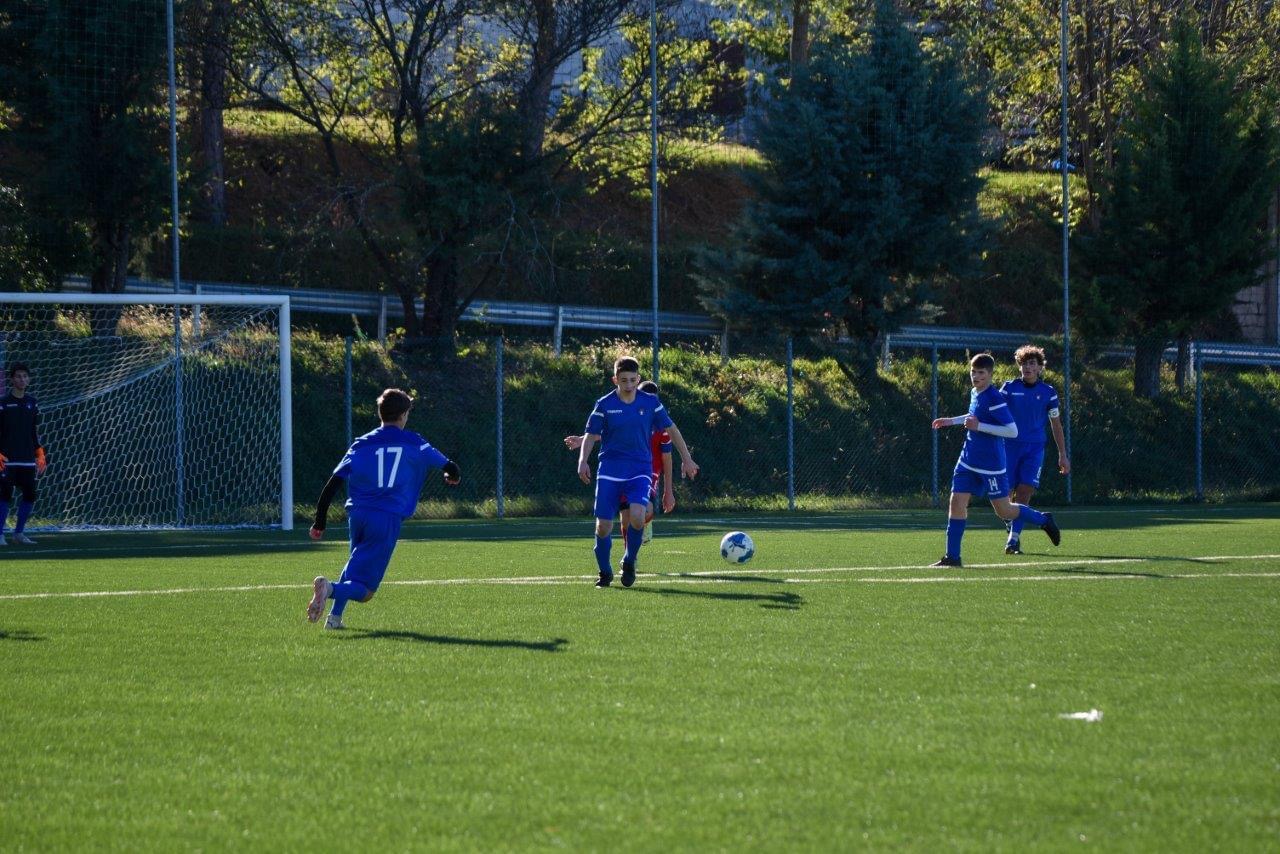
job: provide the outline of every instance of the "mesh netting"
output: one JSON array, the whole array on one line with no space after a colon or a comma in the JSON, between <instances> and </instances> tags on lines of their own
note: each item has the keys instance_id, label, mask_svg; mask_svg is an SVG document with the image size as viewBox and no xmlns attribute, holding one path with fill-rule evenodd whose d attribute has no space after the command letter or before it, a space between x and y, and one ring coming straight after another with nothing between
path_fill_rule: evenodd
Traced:
<instances>
[{"instance_id":1,"label":"mesh netting","mask_svg":"<svg viewBox=\"0 0 1280 854\"><path fill-rule=\"evenodd\" d=\"M28 365L32 380L27 392L39 401L39 434L50 464L39 482L33 525L54 528L265 525L280 522L281 467L279 310L276 306L224 306L180 307L180 330L176 330L174 305L93 305L63 303L0 307L0 363Z\"/></svg>"}]
</instances>

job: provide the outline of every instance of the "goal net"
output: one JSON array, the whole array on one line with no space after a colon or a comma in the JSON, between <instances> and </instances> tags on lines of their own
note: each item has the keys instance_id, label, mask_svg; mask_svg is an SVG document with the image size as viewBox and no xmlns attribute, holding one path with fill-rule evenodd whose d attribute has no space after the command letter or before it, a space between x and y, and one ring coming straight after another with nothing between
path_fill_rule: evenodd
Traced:
<instances>
[{"instance_id":1,"label":"goal net","mask_svg":"<svg viewBox=\"0 0 1280 854\"><path fill-rule=\"evenodd\" d=\"M37 400L40 413L39 435L47 453L48 469L37 481L38 496L30 526L49 529L270 526L292 527L292 496L288 298L219 296L157 297L90 295L1 294L0 299L0 364L5 368L0 396L10 393L8 369L18 362L30 368L29 394Z\"/></svg>"}]
</instances>

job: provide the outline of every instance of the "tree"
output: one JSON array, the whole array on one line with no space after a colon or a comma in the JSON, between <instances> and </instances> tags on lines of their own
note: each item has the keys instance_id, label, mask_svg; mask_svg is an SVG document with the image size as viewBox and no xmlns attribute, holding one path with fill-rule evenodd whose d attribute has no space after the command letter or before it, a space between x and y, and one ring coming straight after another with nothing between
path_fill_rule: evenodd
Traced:
<instances>
[{"instance_id":1,"label":"tree","mask_svg":"<svg viewBox=\"0 0 1280 854\"><path fill-rule=\"evenodd\" d=\"M1229 309L1238 291L1258 282L1267 252L1266 209L1280 178L1280 138L1275 121L1276 101L1233 90L1236 64L1207 54L1194 19L1185 16L1176 23L1169 42L1143 72L1141 93L1132 118L1123 125L1114 168L1103 194L1103 217L1098 231L1077 240L1091 279L1082 292L1082 329L1099 337L1119 334L1136 344L1134 394L1147 399L1158 396L1161 355L1168 341L1188 335L1196 324Z\"/></svg>"},{"instance_id":2,"label":"tree","mask_svg":"<svg viewBox=\"0 0 1280 854\"><path fill-rule=\"evenodd\" d=\"M554 201L556 175L583 162L588 151L646 114L647 66L616 57L608 64L590 44L608 39L628 26L635 0L357 0L246 0L259 51L246 55L235 71L240 84L265 102L298 118L317 133L328 173L334 220L349 222L359 233L370 256L402 303L406 319L406 347L452 343L457 321L482 283L501 273L513 235L524 232L535 209ZM553 98L553 75L567 59L581 51L585 61L575 97ZM679 0L659 0L660 12Z\"/></svg>"},{"instance_id":3,"label":"tree","mask_svg":"<svg viewBox=\"0 0 1280 854\"><path fill-rule=\"evenodd\" d=\"M20 187L34 214L62 226L65 233L51 240L59 253L48 260L60 273L71 272L79 258L87 257L92 290L96 293L122 292L134 242L161 226L168 193L164 101L165 36L162 24L165 14L162 0L118 0L111 4L70 4L16 0L0 19L0 99L17 113L13 128L8 134L21 174L8 177Z\"/></svg>"},{"instance_id":4,"label":"tree","mask_svg":"<svg viewBox=\"0 0 1280 854\"><path fill-rule=\"evenodd\" d=\"M769 165L727 251L704 255L700 276L704 305L725 317L746 322L761 320L790 332L846 333L856 344L851 373L873 374L876 346L884 334L926 311L930 279L960 270L973 258L979 219L976 205L984 100L967 89L954 63L927 58L888 0L880 0L866 50L855 50L843 39L816 42L808 63L770 105L760 145Z\"/></svg>"}]
</instances>

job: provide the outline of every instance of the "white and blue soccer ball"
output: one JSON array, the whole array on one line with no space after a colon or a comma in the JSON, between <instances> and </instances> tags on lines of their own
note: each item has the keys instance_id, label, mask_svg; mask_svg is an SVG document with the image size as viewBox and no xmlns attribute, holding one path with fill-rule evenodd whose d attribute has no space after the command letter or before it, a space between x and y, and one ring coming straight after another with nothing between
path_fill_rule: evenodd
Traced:
<instances>
[{"instance_id":1,"label":"white and blue soccer ball","mask_svg":"<svg viewBox=\"0 0 1280 854\"><path fill-rule=\"evenodd\" d=\"M732 564L743 564L750 560L755 552L754 542L748 534L740 531L736 531L726 534L722 539L720 545L721 556L728 562Z\"/></svg>"}]
</instances>

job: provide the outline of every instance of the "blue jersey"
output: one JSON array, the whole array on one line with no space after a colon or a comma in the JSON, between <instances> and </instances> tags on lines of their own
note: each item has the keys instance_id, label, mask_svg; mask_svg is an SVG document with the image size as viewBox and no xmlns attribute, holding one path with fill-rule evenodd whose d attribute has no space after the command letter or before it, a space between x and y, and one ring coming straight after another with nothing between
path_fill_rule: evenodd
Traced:
<instances>
[{"instance_id":1,"label":"blue jersey","mask_svg":"<svg viewBox=\"0 0 1280 854\"><path fill-rule=\"evenodd\" d=\"M406 518L413 514L427 473L432 469L443 467L449 460L418 434L392 425L383 425L355 440L332 474L347 479L348 495L346 508L379 510Z\"/></svg>"},{"instance_id":2,"label":"blue jersey","mask_svg":"<svg viewBox=\"0 0 1280 854\"><path fill-rule=\"evenodd\" d=\"M585 433L601 436L597 478L609 480L624 480L643 475L648 479L652 470L652 455L651 444L653 433L668 428L674 423L656 395L638 390L632 403L623 403L616 390L598 400L587 422Z\"/></svg>"},{"instance_id":3,"label":"blue jersey","mask_svg":"<svg viewBox=\"0 0 1280 854\"><path fill-rule=\"evenodd\" d=\"M984 475L998 475L1006 472L1006 461L1004 441L1001 437L978 431L968 430L958 463L959 467ZM980 393L971 388L969 414L975 416L981 424L1006 425L1015 422L1003 395L993 386L989 386Z\"/></svg>"},{"instance_id":4,"label":"blue jersey","mask_svg":"<svg viewBox=\"0 0 1280 854\"><path fill-rule=\"evenodd\" d=\"M1045 428L1049 418L1058 415L1059 399L1055 389L1041 380L1033 385L1027 385L1020 378L1004 383L1000 390L1008 404L1018 428L1018 437L1014 441L1026 444L1044 445L1046 441Z\"/></svg>"}]
</instances>

